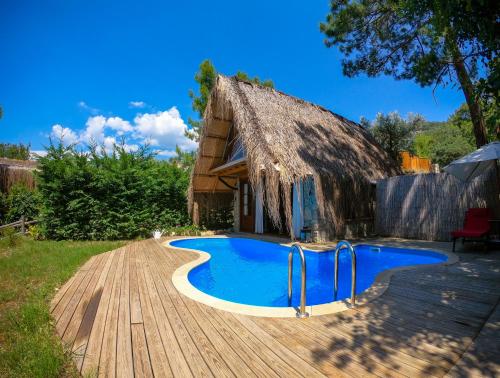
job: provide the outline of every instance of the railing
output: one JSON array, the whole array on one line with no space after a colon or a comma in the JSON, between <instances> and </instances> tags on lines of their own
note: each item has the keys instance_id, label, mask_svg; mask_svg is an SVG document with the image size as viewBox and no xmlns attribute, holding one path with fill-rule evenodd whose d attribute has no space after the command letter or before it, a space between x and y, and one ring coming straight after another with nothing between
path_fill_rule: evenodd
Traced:
<instances>
[{"instance_id":1,"label":"railing","mask_svg":"<svg viewBox=\"0 0 500 378\"><path fill-rule=\"evenodd\" d=\"M337 245L335 252L334 261L335 265L334 274L334 300L337 300L338 288L338 276L339 254L342 249L348 249L351 255L351 276L352 280L351 285L351 305L354 306L356 302L356 293L355 295L356 287L356 254L353 247L348 241L342 240Z\"/></svg>"},{"instance_id":2,"label":"railing","mask_svg":"<svg viewBox=\"0 0 500 378\"><path fill-rule=\"evenodd\" d=\"M291 247L288 258L288 300L289 306L291 306L293 286L293 253L296 249L299 253L301 261L301 288L300 303L300 307L296 315L299 318L306 318L310 315L305 311L306 301L306 265L305 256L302 248L298 243L294 243Z\"/></svg>"},{"instance_id":3,"label":"railing","mask_svg":"<svg viewBox=\"0 0 500 378\"><path fill-rule=\"evenodd\" d=\"M20 227L20 232L24 234L25 232L26 234L26 226L29 225L37 223L37 221L36 220L26 221L24 216L21 216L20 220L9 224L2 225L0 226L0 230L3 229L11 227L16 228L16 227Z\"/></svg>"}]
</instances>

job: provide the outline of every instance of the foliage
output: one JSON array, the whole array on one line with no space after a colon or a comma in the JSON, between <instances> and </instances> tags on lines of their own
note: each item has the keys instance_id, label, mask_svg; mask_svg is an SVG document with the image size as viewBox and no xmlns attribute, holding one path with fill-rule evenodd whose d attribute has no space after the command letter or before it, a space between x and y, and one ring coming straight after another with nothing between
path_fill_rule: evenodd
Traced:
<instances>
[{"instance_id":1,"label":"foliage","mask_svg":"<svg viewBox=\"0 0 500 378\"><path fill-rule=\"evenodd\" d=\"M194 140L198 141L202 127L202 120L212 88L214 87L217 74L215 67L210 60L206 59L201 63L198 71L195 76L195 80L198 84L199 88L198 89L199 94L197 94L192 90L189 91L189 95L192 100L192 109L198 113L199 120L195 120L191 118L187 119L191 129L186 132L186 136ZM244 72L238 71L235 76L242 80L267 87L274 88L274 84L272 80L265 80L261 81L257 76L252 78Z\"/></svg>"},{"instance_id":2,"label":"foliage","mask_svg":"<svg viewBox=\"0 0 500 378\"><path fill-rule=\"evenodd\" d=\"M222 207L218 208L210 208L207 213L202 213L200 217L200 224L208 229L217 230L227 230L233 228L233 209L230 207Z\"/></svg>"},{"instance_id":3,"label":"foliage","mask_svg":"<svg viewBox=\"0 0 500 378\"><path fill-rule=\"evenodd\" d=\"M237 71L236 75L235 75L238 79L260 85L270 88L274 88L274 83L273 81L269 79L263 80L262 81L256 76L252 78L250 78L248 74L244 72L240 71Z\"/></svg>"},{"instance_id":4,"label":"foliage","mask_svg":"<svg viewBox=\"0 0 500 378\"><path fill-rule=\"evenodd\" d=\"M36 241L22 237L16 247L9 246L7 240L0 240L0 312L0 377L36 377L79 376L72 362L71 355L64 352L63 347L56 334L49 309L49 302L57 288L65 282L73 275L77 268L92 256L122 246L124 242L74 242Z\"/></svg>"},{"instance_id":5,"label":"foliage","mask_svg":"<svg viewBox=\"0 0 500 378\"><path fill-rule=\"evenodd\" d=\"M6 202L7 209L6 216L6 222L8 223L17 221L24 215L26 220L36 219L39 214L41 202L38 191L28 189L25 185L19 184L12 187L7 197Z\"/></svg>"},{"instance_id":6,"label":"foliage","mask_svg":"<svg viewBox=\"0 0 500 378\"><path fill-rule=\"evenodd\" d=\"M207 105L211 90L215 84L217 73L214 66L210 60L206 59L201 63L198 71L195 76L195 81L199 84L198 95L192 90L189 91L189 96L192 100L192 107L194 111L196 111L200 120L194 120L190 118L187 120L191 127L191 131L187 131L186 135L190 138L197 141L199 138L202 127L202 118Z\"/></svg>"},{"instance_id":7,"label":"foliage","mask_svg":"<svg viewBox=\"0 0 500 378\"><path fill-rule=\"evenodd\" d=\"M7 227L1 230L1 235L2 239L5 239L9 247L14 247L19 244L20 239L20 235L14 227Z\"/></svg>"},{"instance_id":8,"label":"foliage","mask_svg":"<svg viewBox=\"0 0 500 378\"><path fill-rule=\"evenodd\" d=\"M412 150L412 142L414 133L421 128L424 122L422 117L418 115L414 115L410 114L407 121L402 118L397 112L392 112L386 115L378 113L375 120L371 123L364 118L361 121L362 125L369 130L377 141L394 160L400 163L401 159L400 152L410 150Z\"/></svg>"},{"instance_id":9,"label":"foliage","mask_svg":"<svg viewBox=\"0 0 500 378\"><path fill-rule=\"evenodd\" d=\"M425 132L416 135L414 142L414 147L418 156L430 158L432 163L436 163L443 167L453 161L473 151L475 148L474 144L464 135L462 130L456 125L448 123L444 123Z\"/></svg>"},{"instance_id":10,"label":"foliage","mask_svg":"<svg viewBox=\"0 0 500 378\"><path fill-rule=\"evenodd\" d=\"M466 104L464 103L449 117L447 122L458 127L463 135L471 145L474 145L475 141L474 135L472 131L472 122L469 110ZM482 101L483 106L486 129L489 140L494 140L500 137L498 128L500 127L500 111L493 101Z\"/></svg>"},{"instance_id":11,"label":"foliage","mask_svg":"<svg viewBox=\"0 0 500 378\"><path fill-rule=\"evenodd\" d=\"M196 158L196 151L186 152L181 150L179 146L176 146L176 155L170 159L170 162L186 172L189 173L191 172L194 166Z\"/></svg>"},{"instance_id":12,"label":"foliage","mask_svg":"<svg viewBox=\"0 0 500 378\"><path fill-rule=\"evenodd\" d=\"M124 147L115 145L112 153L107 153L103 150L91 145L90 152L79 152L73 146L51 145L47 148L47 156L39 158L38 187L42 197L41 220L47 237L51 239L97 240L112 239L129 239L148 236L155 229L187 224L188 220L186 197L189 175L186 171L169 162L155 160L154 156L146 146L135 152L127 152Z\"/></svg>"},{"instance_id":13,"label":"foliage","mask_svg":"<svg viewBox=\"0 0 500 378\"><path fill-rule=\"evenodd\" d=\"M320 29L326 36L325 44L329 47L335 44L346 57L342 62L344 74L351 77L363 72L373 77L382 74L391 75L397 79L411 79L424 86L433 85L446 85L451 82L457 82L464 92L474 125L476 142L480 145L486 143L486 138L477 89L477 79L481 80L498 101L498 82L491 79L498 78L498 55L500 41L495 34L500 10L495 1L489 0L472 2L467 0L407 0L401 1L373 0L331 0L331 12L327 16L327 21L321 24Z\"/></svg>"},{"instance_id":14,"label":"foliage","mask_svg":"<svg viewBox=\"0 0 500 378\"><path fill-rule=\"evenodd\" d=\"M180 226L172 227L163 230L163 236L200 236L203 229L198 226L194 225L188 225L184 226Z\"/></svg>"},{"instance_id":15,"label":"foliage","mask_svg":"<svg viewBox=\"0 0 500 378\"><path fill-rule=\"evenodd\" d=\"M0 192L0 224L6 223L5 222L6 215L8 211L7 200L7 194L2 192Z\"/></svg>"},{"instance_id":16,"label":"foliage","mask_svg":"<svg viewBox=\"0 0 500 378\"><path fill-rule=\"evenodd\" d=\"M39 225L35 224L29 226L27 233L33 240L44 240L44 232L43 228Z\"/></svg>"},{"instance_id":17,"label":"foliage","mask_svg":"<svg viewBox=\"0 0 500 378\"><path fill-rule=\"evenodd\" d=\"M12 159L25 160L29 160L30 156L30 145L18 144L4 143L0 143L0 157Z\"/></svg>"}]
</instances>

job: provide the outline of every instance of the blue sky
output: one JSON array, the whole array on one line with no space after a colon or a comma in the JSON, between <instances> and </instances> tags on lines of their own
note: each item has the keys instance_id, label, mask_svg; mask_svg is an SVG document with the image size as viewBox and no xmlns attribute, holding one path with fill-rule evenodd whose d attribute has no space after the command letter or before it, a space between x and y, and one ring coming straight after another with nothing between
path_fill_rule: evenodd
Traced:
<instances>
[{"instance_id":1,"label":"blue sky","mask_svg":"<svg viewBox=\"0 0 500 378\"><path fill-rule=\"evenodd\" d=\"M188 117L193 115L188 90L196 87L193 77L201 61L206 58L211 59L220 73L233 74L238 70L273 80L277 89L319 104L355 121L362 116L373 119L377 112L388 112L396 110L405 115L409 112L420 113L430 120L444 120L464 101L462 93L455 88L438 89L433 97L432 88L421 88L410 81L396 81L389 77L369 78L362 76L353 79L343 77L340 62L342 55L334 48L326 48L318 26L328 12L328 1L257 1L248 2L226 1L115 1L77 0L41 1L3 0L0 9L0 35L2 55L0 62L0 103L4 109L4 118L0 120L0 141L31 143L33 150L40 150L48 141L48 136L63 133L68 141L87 141L90 137L109 144L123 135L131 148L145 139L150 139L163 156L170 156L177 143L187 150L197 146L182 136Z\"/></svg>"}]
</instances>

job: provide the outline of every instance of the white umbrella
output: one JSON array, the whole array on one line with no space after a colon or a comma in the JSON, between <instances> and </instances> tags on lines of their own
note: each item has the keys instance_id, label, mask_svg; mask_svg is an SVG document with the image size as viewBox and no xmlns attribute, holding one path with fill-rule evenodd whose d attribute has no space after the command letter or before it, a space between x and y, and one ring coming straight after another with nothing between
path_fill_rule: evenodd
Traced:
<instances>
[{"instance_id":1,"label":"white umbrella","mask_svg":"<svg viewBox=\"0 0 500 378\"><path fill-rule=\"evenodd\" d=\"M496 141L483 146L475 151L459 159L454 161L445 167L443 170L455 176L465 182L471 180L484 172L491 167L496 167L497 159L500 159L500 142Z\"/></svg>"}]
</instances>

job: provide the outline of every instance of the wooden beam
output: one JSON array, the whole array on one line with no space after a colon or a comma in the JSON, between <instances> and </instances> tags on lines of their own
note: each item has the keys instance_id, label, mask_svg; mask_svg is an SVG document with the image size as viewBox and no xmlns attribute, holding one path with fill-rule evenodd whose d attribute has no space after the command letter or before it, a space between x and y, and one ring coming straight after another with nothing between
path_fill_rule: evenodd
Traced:
<instances>
[{"instance_id":1,"label":"wooden beam","mask_svg":"<svg viewBox=\"0 0 500 378\"><path fill-rule=\"evenodd\" d=\"M203 137L208 138L223 140L226 140L227 138L227 137L216 135L206 135Z\"/></svg>"}]
</instances>

